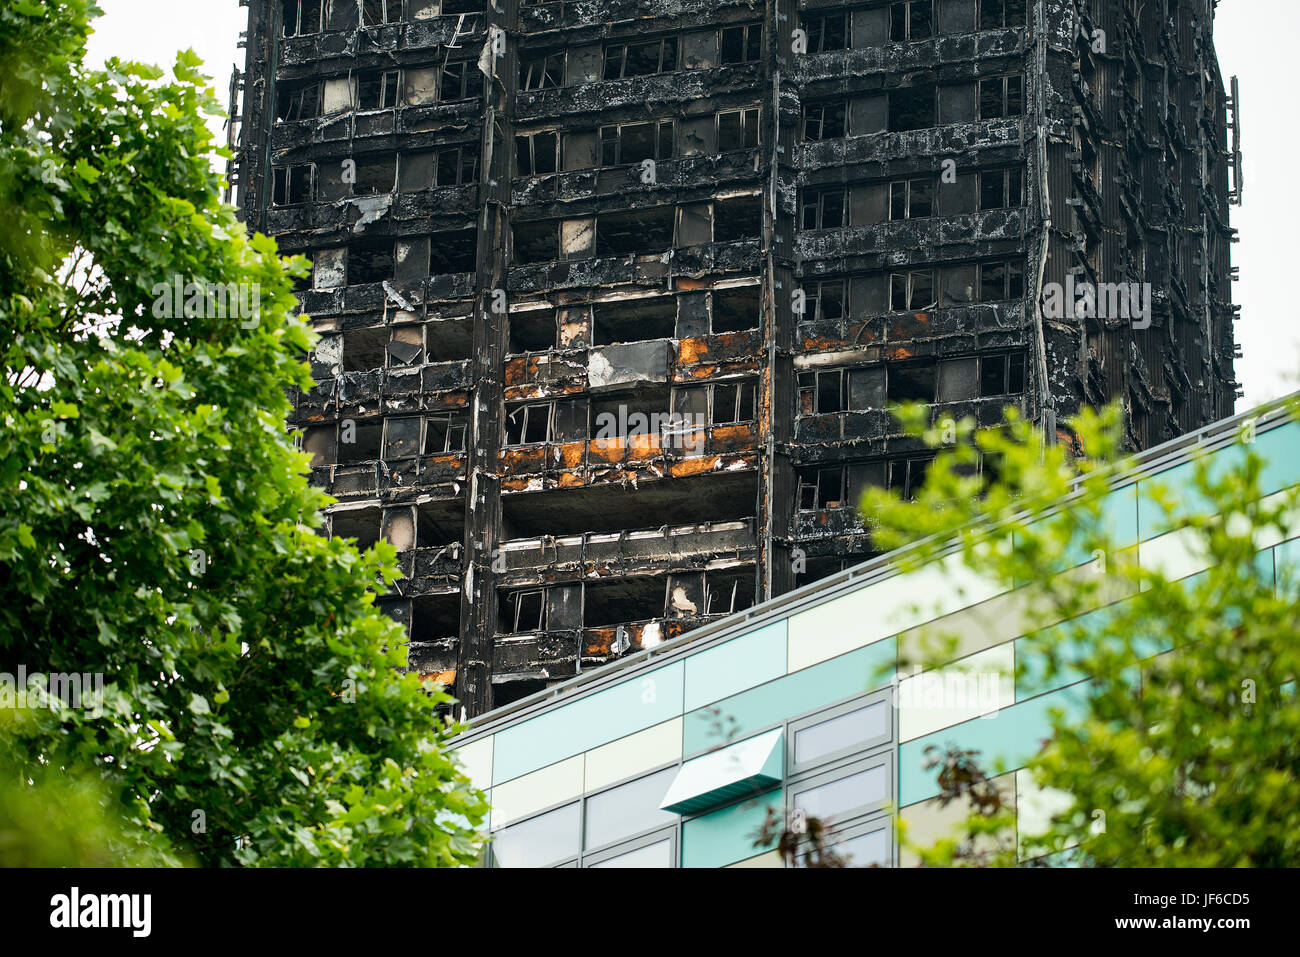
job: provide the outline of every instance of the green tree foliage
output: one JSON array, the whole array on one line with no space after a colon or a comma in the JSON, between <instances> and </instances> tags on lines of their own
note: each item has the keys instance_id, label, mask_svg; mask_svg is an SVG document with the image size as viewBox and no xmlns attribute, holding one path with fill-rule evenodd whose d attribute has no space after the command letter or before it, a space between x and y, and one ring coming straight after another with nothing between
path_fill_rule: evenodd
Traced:
<instances>
[{"instance_id":1,"label":"green tree foliage","mask_svg":"<svg viewBox=\"0 0 1300 957\"><path fill-rule=\"evenodd\" d=\"M307 460L284 430L290 388L312 386L303 357L314 341L309 324L293 314L292 279L307 263L281 260L271 239L248 235L220 196L205 116L220 111L192 52L180 54L170 80L153 67L111 60L101 72L83 65L85 39L98 9L88 0L12 0L0 7L0 197L8 221L0 232L0 337L5 373L0 389L0 656L4 671L103 674L103 708L39 707L6 742L21 781L33 782L36 768L94 776L115 797L132 826L164 837L177 853L207 865L456 865L473 861L486 806L444 747L456 728L434 713L448 697L407 672L403 631L373 608L375 593L398 576L393 549L385 543L362 555L352 544L315 535L327 497L306 483ZM242 284L259 308L235 315L195 297L168 310L159 283Z\"/></svg>"},{"instance_id":2,"label":"green tree foliage","mask_svg":"<svg viewBox=\"0 0 1300 957\"><path fill-rule=\"evenodd\" d=\"M1052 740L1027 766L1036 783L1060 804L1045 834L1014 837L1014 811L977 755L952 748L931 755L947 800L958 800L971 814L953 839L922 850L923 863L997 865L1061 860L1061 853L1098 866L1294 866L1300 863L1300 713L1293 697L1300 659L1297 569L1262 561L1259 551L1300 533L1300 488L1265 496L1261 479L1267 464L1256 451L1255 428L1248 422L1232 447L1195 457L1176 496L1157 478L1143 482L1143 507L1161 516L1159 529L1176 532L1203 572L1184 578L1149 557L1140 566L1128 541L1118 540L1119 514L1102 499L1110 483L1134 477L1133 466L1120 460L1120 414L1086 412L1070 424L1070 446L1044 444L1043 436L1013 413L1003 428L978 431L970 421L930 423L928 409L913 407L902 413L907 427L939 451L922 494L910 503L876 490L863 501L879 542L890 548L913 543L905 563L911 568L949 552L972 573L1023 593L1032 636L1023 656L1017 647L1017 681L1031 679L1051 688L1078 681L1075 713L1054 712ZM927 668L952 660L957 635L934 632L919 664Z\"/></svg>"}]
</instances>

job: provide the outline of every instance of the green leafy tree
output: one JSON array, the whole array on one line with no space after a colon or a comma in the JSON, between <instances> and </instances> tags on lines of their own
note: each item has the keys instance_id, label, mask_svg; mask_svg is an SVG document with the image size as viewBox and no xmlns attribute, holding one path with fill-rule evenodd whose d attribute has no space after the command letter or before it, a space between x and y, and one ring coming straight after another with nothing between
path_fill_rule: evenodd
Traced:
<instances>
[{"instance_id":1,"label":"green leafy tree","mask_svg":"<svg viewBox=\"0 0 1300 957\"><path fill-rule=\"evenodd\" d=\"M220 111L192 52L179 54L171 79L152 67L110 59L104 71L83 66L85 40L98 9L88 0L14 0L0 7L0 198L8 220L0 234L0 425L0 663L6 671L103 675L103 692L94 708L52 700L10 733L5 745L22 784L36 787L36 770L65 771L101 784L134 827L162 837L180 855L208 865L457 865L474 861L486 806L445 748L454 726L436 712L450 698L407 672L403 630L373 608L375 594L398 577L394 550L385 543L361 555L352 544L315 535L329 498L306 482L307 460L284 429L290 390L312 385L303 357L315 341L308 322L294 314L293 277L305 274L305 260L283 261L270 238L247 235L232 208L221 203L206 116Z\"/></svg>"},{"instance_id":2,"label":"green leafy tree","mask_svg":"<svg viewBox=\"0 0 1300 957\"><path fill-rule=\"evenodd\" d=\"M1292 566L1262 563L1259 551L1300 534L1300 487L1266 495L1253 420L1226 450L1194 457L1189 480L1176 496L1158 478L1143 481L1143 507L1157 510L1159 530L1175 532L1200 573L1177 580L1158 559L1137 563L1134 549L1118 538L1115 514L1103 497L1111 482L1134 475L1122 459L1119 411L1086 412L1070 423L1068 444L1053 444L1011 411L1004 427L978 431L970 421L932 423L924 406L901 412L906 428L938 451L924 489L913 503L876 489L863 500L878 542L887 549L912 544L903 564L910 569L948 554L972 573L1024 595L1030 640L1024 656L1017 648L1017 680L1028 678L1049 688L1077 681L1078 710L1053 712L1053 737L1026 767L1059 807L1044 834L1016 836L1014 808L978 755L951 747L932 753L946 803L959 800L970 815L950 840L917 849L924 864L992 866L1071 859L1098 866L1296 866L1300 861L1300 712L1293 697L1300 668L1300 577ZM933 630L917 663L927 668L952 660L957 636Z\"/></svg>"}]
</instances>

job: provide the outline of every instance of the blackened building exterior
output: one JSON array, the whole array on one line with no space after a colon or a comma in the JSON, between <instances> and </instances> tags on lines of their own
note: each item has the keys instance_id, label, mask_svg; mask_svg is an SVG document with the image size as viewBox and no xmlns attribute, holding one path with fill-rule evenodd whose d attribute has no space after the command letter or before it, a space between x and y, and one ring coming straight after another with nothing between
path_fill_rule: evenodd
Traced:
<instances>
[{"instance_id":1,"label":"blackened building exterior","mask_svg":"<svg viewBox=\"0 0 1300 957\"><path fill-rule=\"evenodd\" d=\"M1213 46L1213 0L578 0L249 0L248 63L232 84L233 181L247 223L314 261L300 298L322 337L311 361L317 387L297 397L295 420L319 483L334 495L329 532L397 546L404 574L383 605L410 629L412 665L448 684L473 715L835 572L872 555L869 524L853 507L866 485L915 486L928 459L887 412L893 401L931 402L937 416L995 422L1009 403L1049 429L1084 405L1122 401L1134 450L1232 415L1236 395L1228 209L1241 190L1235 102L1222 81Z\"/></svg>"}]
</instances>

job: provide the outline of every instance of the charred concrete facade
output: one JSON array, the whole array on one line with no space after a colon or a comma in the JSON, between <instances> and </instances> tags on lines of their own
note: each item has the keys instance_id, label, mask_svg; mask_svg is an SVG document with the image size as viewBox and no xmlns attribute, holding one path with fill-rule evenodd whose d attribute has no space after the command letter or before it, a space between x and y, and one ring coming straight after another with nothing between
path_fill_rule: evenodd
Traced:
<instances>
[{"instance_id":1,"label":"charred concrete facade","mask_svg":"<svg viewBox=\"0 0 1300 957\"><path fill-rule=\"evenodd\" d=\"M412 665L446 683L474 715L800 586L872 555L869 527L852 506L868 484L911 488L925 474L926 452L900 434L887 406L905 400L930 402L937 418L971 416L991 425L1009 403L1049 428L1085 404L1124 402L1132 447L1140 449L1232 414L1236 395L1228 208L1241 191L1236 112L1214 57L1212 0L555 0L249 0L248 65L232 84L238 199L248 223L314 263L300 296L322 337L311 359L316 388L297 396L295 418L317 482L335 496L328 532L397 546L404 576L383 603L410 630Z\"/></svg>"}]
</instances>

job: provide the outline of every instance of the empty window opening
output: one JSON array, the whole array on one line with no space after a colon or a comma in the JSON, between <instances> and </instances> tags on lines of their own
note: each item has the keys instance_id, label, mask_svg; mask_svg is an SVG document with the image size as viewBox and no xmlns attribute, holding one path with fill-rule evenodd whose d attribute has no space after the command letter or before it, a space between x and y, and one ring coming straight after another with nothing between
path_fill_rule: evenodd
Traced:
<instances>
[{"instance_id":1,"label":"empty window opening","mask_svg":"<svg viewBox=\"0 0 1300 957\"><path fill-rule=\"evenodd\" d=\"M657 254L671 248L673 243L674 207L662 206L648 209L599 214L597 219L596 256L620 256Z\"/></svg>"},{"instance_id":2,"label":"empty window opening","mask_svg":"<svg viewBox=\"0 0 1300 957\"><path fill-rule=\"evenodd\" d=\"M321 81L311 81L305 84L281 86L278 93L277 116L279 120L288 122L319 117L321 113L322 99Z\"/></svg>"},{"instance_id":3,"label":"empty window opening","mask_svg":"<svg viewBox=\"0 0 1300 957\"><path fill-rule=\"evenodd\" d=\"M441 0L441 15L484 12L486 8L486 0Z\"/></svg>"},{"instance_id":4,"label":"empty window opening","mask_svg":"<svg viewBox=\"0 0 1300 957\"><path fill-rule=\"evenodd\" d=\"M754 148L759 144L759 111L756 107L741 110L723 111L716 114L718 143L719 153Z\"/></svg>"},{"instance_id":5,"label":"empty window opening","mask_svg":"<svg viewBox=\"0 0 1300 957\"><path fill-rule=\"evenodd\" d=\"M848 379L843 369L801 372L798 376L798 405L800 415L824 414L841 412L848 409Z\"/></svg>"},{"instance_id":6,"label":"empty window opening","mask_svg":"<svg viewBox=\"0 0 1300 957\"><path fill-rule=\"evenodd\" d=\"M526 91L549 89L563 87L565 58L563 51L533 58L522 60L520 67L520 89Z\"/></svg>"},{"instance_id":7,"label":"empty window opening","mask_svg":"<svg viewBox=\"0 0 1300 957\"><path fill-rule=\"evenodd\" d=\"M385 420L385 432L383 454L384 461L392 461L419 456L422 419L417 416L403 416L401 417L390 417Z\"/></svg>"},{"instance_id":8,"label":"empty window opening","mask_svg":"<svg viewBox=\"0 0 1300 957\"><path fill-rule=\"evenodd\" d=\"M364 0L362 11L362 25L367 26L374 26L401 21L401 10L402 0Z\"/></svg>"},{"instance_id":9,"label":"empty window opening","mask_svg":"<svg viewBox=\"0 0 1300 957\"><path fill-rule=\"evenodd\" d=\"M932 85L899 89L889 92L888 132L899 132L929 128L936 125L936 88Z\"/></svg>"},{"instance_id":10,"label":"empty window opening","mask_svg":"<svg viewBox=\"0 0 1300 957\"><path fill-rule=\"evenodd\" d=\"M914 402L933 403L936 399L938 363L931 362L903 365L888 365L887 370L887 401L891 403Z\"/></svg>"},{"instance_id":11,"label":"empty window opening","mask_svg":"<svg viewBox=\"0 0 1300 957\"><path fill-rule=\"evenodd\" d=\"M625 623L664 618L666 581L663 577L629 577L610 581L587 582L584 587L584 602L583 621L584 627L607 627Z\"/></svg>"},{"instance_id":12,"label":"empty window opening","mask_svg":"<svg viewBox=\"0 0 1300 957\"><path fill-rule=\"evenodd\" d=\"M979 173L980 210L990 210L1017 207L1023 205L1023 179L1022 170L1016 169L983 172Z\"/></svg>"},{"instance_id":13,"label":"empty window opening","mask_svg":"<svg viewBox=\"0 0 1300 957\"><path fill-rule=\"evenodd\" d=\"M625 440L632 437L659 436L673 432L679 425L669 416L670 391L667 385L642 389L591 401L589 436L598 441Z\"/></svg>"},{"instance_id":14,"label":"empty window opening","mask_svg":"<svg viewBox=\"0 0 1300 957\"><path fill-rule=\"evenodd\" d=\"M890 220L901 220L934 216L934 204L935 184L933 178L919 178L894 182L890 184Z\"/></svg>"},{"instance_id":15,"label":"empty window opening","mask_svg":"<svg viewBox=\"0 0 1300 957\"><path fill-rule=\"evenodd\" d=\"M393 108L397 105L400 82L400 71L396 70L362 72L358 77L358 109L363 111Z\"/></svg>"},{"instance_id":16,"label":"empty window opening","mask_svg":"<svg viewBox=\"0 0 1300 957\"><path fill-rule=\"evenodd\" d=\"M600 346L618 343L673 338L676 324L676 301L671 296L647 299L595 304L593 319L593 345Z\"/></svg>"},{"instance_id":17,"label":"empty window opening","mask_svg":"<svg viewBox=\"0 0 1300 957\"><path fill-rule=\"evenodd\" d=\"M463 452L467 447L468 421L466 416L461 414L448 413L426 417L423 450L423 455L436 455Z\"/></svg>"},{"instance_id":18,"label":"empty window opening","mask_svg":"<svg viewBox=\"0 0 1300 957\"><path fill-rule=\"evenodd\" d=\"M1026 26L1026 0L979 0L979 29L986 30Z\"/></svg>"},{"instance_id":19,"label":"empty window opening","mask_svg":"<svg viewBox=\"0 0 1300 957\"><path fill-rule=\"evenodd\" d=\"M818 141L841 138L846 135L846 103L842 100L807 104L804 111L803 138L807 141Z\"/></svg>"},{"instance_id":20,"label":"empty window opening","mask_svg":"<svg viewBox=\"0 0 1300 957\"><path fill-rule=\"evenodd\" d=\"M979 296L981 302L992 302L1022 298L1024 294L1024 267L1021 262L1007 262L985 263L978 266L979 280Z\"/></svg>"},{"instance_id":21,"label":"empty window opening","mask_svg":"<svg viewBox=\"0 0 1300 957\"><path fill-rule=\"evenodd\" d=\"M762 233L762 209L760 196L754 195L729 198L715 201L713 205L713 225L714 241L720 243L753 240L760 238Z\"/></svg>"},{"instance_id":22,"label":"empty window opening","mask_svg":"<svg viewBox=\"0 0 1300 957\"><path fill-rule=\"evenodd\" d=\"M547 351L555 348L557 331L555 314L548 310L540 312L514 313L509 316L510 354Z\"/></svg>"},{"instance_id":23,"label":"empty window opening","mask_svg":"<svg viewBox=\"0 0 1300 957\"><path fill-rule=\"evenodd\" d=\"M500 628L503 633L527 633L540 632L546 630L546 589L531 589L511 592L504 596L500 613Z\"/></svg>"},{"instance_id":24,"label":"empty window opening","mask_svg":"<svg viewBox=\"0 0 1300 957\"><path fill-rule=\"evenodd\" d=\"M714 291L712 297L711 331L716 334L749 330L758 327L761 317L760 286L748 286Z\"/></svg>"},{"instance_id":25,"label":"empty window opening","mask_svg":"<svg viewBox=\"0 0 1300 957\"><path fill-rule=\"evenodd\" d=\"M377 461L380 457L383 427L382 420L364 421L346 419L338 424L338 464L352 464ZM375 532L378 536L378 521L376 520Z\"/></svg>"},{"instance_id":26,"label":"empty window opening","mask_svg":"<svg viewBox=\"0 0 1300 957\"><path fill-rule=\"evenodd\" d=\"M937 285L933 270L913 270L890 274L890 308L894 311L911 311L931 308L937 305L936 289Z\"/></svg>"},{"instance_id":27,"label":"empty window opening","mask_svg":"<svg viewBox=\"0 0 1300 957\"><path fill-rule=\"evenodd\" d=\"M641 163L647 159L659 161L673 158L673 121L669 120L650 122L603 126L600 130L601 165L606 167Z\"/></svg>"},{"instance_id":28,"label":"empty window opening","mask_svg":"<svg viewBox=\"0 0 1300 957\"><path fill-rule=\"evenodd\" d=\"M847 469L843 466L803 468L797 471L798 485L798 510L805 512L839 508L849 504L847 500Z\"/></svg>"},{"instance_id":29,"label":"empty window opening","mask_svg":"<svg viewBox=\"0 0 1300 957\"><path fill-rule=\"evenodd\" d=\"M761 55L762 37L762 24L755 24L722 28L720 39L720 60L723 65L731 65L758 61Z\"/></svg>"},{"instance_id":30,"label":"empty window opening","mask_svg":"<svg viewBox=\"0 0 1300 957\"><path fill-rule=\"evenodd\" d=\"M388 366L394 367L419 365L423 363L423 328L418 325L400 325L392 327L392 337L386 347Z\"/></svg>"},{"instance_id":31,"label":"empty window opening","mask_svg":"<svg viewBox=\"0 0 1300 957\"><path fill-rule=\"evenodd\" d=\"M511 446L545 443L551 441L553 432L554 402L520 404L506 410L506 445Z\"/></svg>"},{"instance_id":32,"label":"empty window opening","mask_svg":"<svg viewBox=\"0 0 1300 957\"><path fill-rule=\"evenodd\" d=\"M414 642L431 642L455 639L459 633L461 596L457 593L444 595L416 596L412 600L410 640Z\"/></svg>"},{"instance_id":33,"label":"empty window opening","mask_svg":"<svg viewBox=\"0 0 1300 957\"><path fill-rule=\"evenodd\" d=\"M980 357L980 397L985 397L1020 394L1024 392L1025 370L1025 357L1023 352Z\"/></svg>"},{"instance_id":34,"label":"empty window opening","mask_svg":"<svg viewBox=\"0 0 1300 957\"><path fill-rule=\"evenodd\" d=\"M446 63L440 73L438 87L438 96L440 103L478 97L482 91L483 73L479 70L476 60L462 60Z\"/></svg>"},{"instance_id":35,"label":"empty window opening","mask_svg":"<svg viewBox=\"0 0 1300 957\"><path fill-rule=\"evenodd\" d=\"M465 317L454 319L442 319L431 323L426 338L426 349L428 361L436 363L465 360L473 356L473 322L471 318Z\"/></svg>"},{"instance_id":36,"label":"empty window opening","mask_svg":"<svg viewBox=\"0 0 1300 957\"><path fill-rule=\"evenodd\" d=\"M846 298L844 278L809 282L803 286L802 312L798 311L799 298L795 296L794 305L797 318L801 321L828 320L844 319Z\"/></svg>"},{"instance_id":37,"label":"empty window opening","mask_svg":"<svg viewBox=\"0 0 1300 957\"><path fill-rule=\"evenodd\" d=\"M927 472L933 461L932 456L896 460L889 462L889 488L898 492L904 500L911 500L915 498L923 486Z\"/></svg>"},{"instance_id":38,"label":"empty window opening","mask_svg":"<svg viewBox=\"0 0 1300 957\"><path fill-rule=\"evenodd\" d=\"M710 420L711 424L720 425L750 422L755 419L755 402L756 384L752 381L732 383L718 383L711 386L712 397Z\"/></svg>"},{"instance_id":39,"label":"empty window opening","mask_svg":"<svg viewBox=\"0 0 1300 957\"><path fill-rule=\"evenodd\" d=\"M322 32L322 8L324 0L283 0L282 8L283 14L282 24L284 37L290 37L307 35Z\"/></svg>"},{"instance_id":40,"label":"empty window opening","mask_svg":"<svg viewBox=\"0 0 1300 957\"><path fill-rule=\"evenodd\" d=\"M753 570L740 570L723 572L707 572L705 578L705 615L728 615L751 608L754 602L755 578Z\"/></svg>"},{"instance_id":41,"label":"empty window opening","mask_svg":"<svg viewBox=\"0 0 1300 957\"><path fill-rule=\"evenodd\" d=\"M419 503L416 509L416 547L421 548L440 548L462 541L464 534L465 512L465 504L463 499L441 499Z\"/></svg>"},{"instance_id":42,"label":"empty window opening","mask_svg":"<svg viewBox=\"0 0 1300 957\"><path fill-rule=\"evenodd\" d=\"M372 547L380 540L381 526L381 512L378 508L332 513L331 518L331 537L341 539L355 539L357 548L363 551Z\"/></svg>"},{"instance_id":43,"label":"empty window opening","mask_svg":"<svg viewBox=\"0 0 1300 957\"><path fill-rule=\"evenodd\" d=\"M890 39L895 42L923 39L934 35L935 29L934 0L901 0L890 5Z\"/></svg>"},{"instance_id":44,"label":"empty window opening","mask_svg":"<svg viewBox=\"0 0 1300 957\"><path fill-rule=\"evenodd\" d=\"M294 205L316 201L315 168L313 164L279 167L273 168L273 180L272 203L276 205Z\"/></svg>"},{"instance_id":45,"label":"empty window opening","mask_svg":"<svg viewBox=\"0 0 1300 957\"><path fill-rule=\"evenodd\" d=\"M545 175L555 173L559 167L559 137L556 131L543 131L534 133L516 135L517 174L522 176Z\"/></svg>"},{"instance_id":46,"label":"empty window opening","mask_svg":"<svg viewBox=\"0 0 1300 957\"><path fill-rule=\"evenodd\" d=\"M839 188L819 188L804 190L801 208L801 227L806 230L836 228L845 226L846 190Z\"/></svg>"},{"instance_id":47,"label":"empty window opening","mask_svg":"<svg viewBox=\"0 0 1300 957\"><path fill-rule=\"evenodd\" d=\"M850 32L851 16L846 10L819 14L808 13L800 18L807 37L808 53L812 54L847 49L850 44Z\"/></svg>"},{"instance_id":48,"label":"empty window opening","mask_svg":"<svg viewBox=\"0 0 1300 957\"><path fill-rule=\"evenodd\" d=\"M343 368L345 372L362 372L383 368L385 352L390 336L390 329L384 326L351 329L344 333Z\"/></svg>"},{"instance_id":49,"label":"empty window opening","mask_svg":"<svg viewBox=\"0 0 1300 957\"><path fill-rule=\"evenodd\" d=\"M395 155L362 159L357 162L354 195L367 195L391 193L396 187L397 160Z\"/></svg>"},{"instance_id":50,"label":"empty window opening","mask_svg":"<svg viewBox=\"0 0 1300 957\"><path fill-rule=\"evenodd\" d=\"M435 176L434 185L442 186L464 185L478 182L478 165L479 155L477 147L453 147L438 150L436 155Z\"/></svg>"},{"instance_id":51,"label":"empty window opening","mask_svg":"<svg viewBox=\"0 0 1300 957\"><path fill-rule=\"evenodd\" d=\"M676 36L662 39L631 44L619 44L605 47L604 79L615 79L669 72L677 70L678 42Z\"/></svg>"},{"instance_id":52,"label":"empty window opening","mask_svg":"<svg viewBox=\"0 0 1300 957\"><path fill-rule=\"evenodd\" d=\"M979 119L984 120L1018 116L1024 113L1023 78L1018 75L980 79L978 87L979 95Z\"/></svg>"},{"instance_id":53,"label":"empty window opening","mask_svg":"<svg viewBox=\"0 0 1300 957\"><path fill-rule=\"evenodd\" d=\"M433 276L447 274L475 272L477 265L477 235L474 229L434 233L430 237L430 256L429 275Z\"/></svg>"},{"instance_id":54,"label":"empty window opening","mask_svg":"<svg viewBox=\"0 0 1300 957\"><path fill-rule=\"evenodd\" d=\"M354 243L347 249L347 280L350 285L373 283L394 279L394 243L390 240L363 240Z\"/></svg>"},{"instance_id":55,"label":"empty window opening","mask_svg":"<svg viewBox=\"0 0 1300 957\"><path fill-rule=\"evenodd\" d=\"M544 221L540 222L521 222L512 224L513 243L512 248L512 259L519 264L529 264L555 261L559 254L559 227L556 221Z\"/></svg>"}]
</instances>

